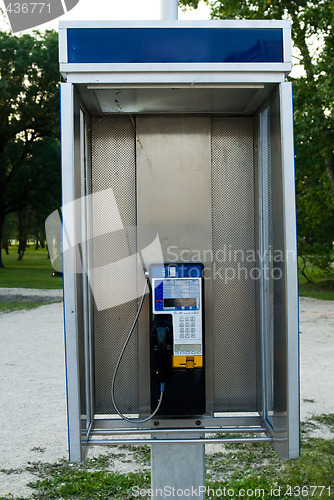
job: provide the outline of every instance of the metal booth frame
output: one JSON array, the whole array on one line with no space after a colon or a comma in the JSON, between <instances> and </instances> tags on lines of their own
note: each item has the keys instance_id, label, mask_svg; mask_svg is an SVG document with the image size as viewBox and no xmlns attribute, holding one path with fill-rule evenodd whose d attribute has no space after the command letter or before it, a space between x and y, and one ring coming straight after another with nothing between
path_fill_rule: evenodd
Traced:
<instances>
[{"instance_id":1,"label":"metal booth frame","mask_svg":"<svg viewBox=\"0 0 334 500\"><path fill-rule=\"evenodd\" d=\"M299 457L299 371L297 262L292 99L291 84L285 81L292 67L291 29L288 21L118 22L67 22L60 22L60 70L65 80L61 87L62 190L66 228L62 237L73 246L73 252L64 252L64 309L68 418L70 461L84 461L89 445L237 442L270 441L283 459ZM176 114L247 118L254 130L254 210L256 247L266 259L258 263L262 273L256 286L256 324L259 355L257 411L214 411L214 403L208 403L212 411L200 418L184 419L153 420L140 424L131 424L112 414L95 414L94 329L94 301L87 277L80 273L80 262L89 260L92 253L92 242L83 243L79 252L75 234L79 225L82 242L88 232L85 200L82 204L80 214L76 213L73 202L91 193L92 146L91 123L106 116L135 117L150 114L158 115L169 113ZM77 48L82 55L89 45L104 43L93 38L99 33L120 30L237 30L241 33L254 30L277 31L281 32L283 59L279 62L133 62L95 61L93 56L77 61L73 54ZM267 284L263 272L272 266L272 248L280 250L284 258L278 264L282 278ZM86 35L91 31L92 36L80 49L80 41L69 40L69 33L81 31ZM208 341L208 351L214 357L214 341L211 336ZM176 88L180 93L180 98L171 97ZM225 107L230 99L232 108ZM209 381L208 394L212 394Z\"/></svg>"}]
</instances>

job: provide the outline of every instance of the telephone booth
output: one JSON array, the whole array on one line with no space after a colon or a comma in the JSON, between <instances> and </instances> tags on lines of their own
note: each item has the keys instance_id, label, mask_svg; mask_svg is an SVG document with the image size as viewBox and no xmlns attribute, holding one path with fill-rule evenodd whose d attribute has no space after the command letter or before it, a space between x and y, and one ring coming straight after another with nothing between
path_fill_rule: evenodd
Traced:
<instances>
[{"instance_id":1,"label":"telephone booth","mask_svg":"<svg viewBox=\"0 0 334 500\"><path fill-rule=\"evenodd\" d=\"M299 390L297 265L292 97L291 84L285 81L291 69L291 38L289 21L121 22L67 22L60 23L60 69L65 81L61 86L64 305L70 461L83 461L89 447L98 444L202 444L214 442L270 441L283 459L299 457ZM161 389L164 398L158 410ZM188 268L200 270L195 276Z\"/></svg>"}]
</instances>

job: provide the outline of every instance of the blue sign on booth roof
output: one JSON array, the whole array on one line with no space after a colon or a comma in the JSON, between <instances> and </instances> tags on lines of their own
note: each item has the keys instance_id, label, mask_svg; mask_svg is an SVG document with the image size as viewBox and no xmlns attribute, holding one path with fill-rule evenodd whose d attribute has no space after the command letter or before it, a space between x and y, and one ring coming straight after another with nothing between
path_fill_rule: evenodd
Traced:
<instances>
[{"instance_id":1,"label":"blue sign on booth roof","mask_svg":"<svg viewBox=\"0 0 334 500\"><path fill-rule=\"evenodd\" d=\"M68 63L75 63L283 63L283 29L276 29L186 28L68 28L67 33Z\"/></svg>"}]
</instances>

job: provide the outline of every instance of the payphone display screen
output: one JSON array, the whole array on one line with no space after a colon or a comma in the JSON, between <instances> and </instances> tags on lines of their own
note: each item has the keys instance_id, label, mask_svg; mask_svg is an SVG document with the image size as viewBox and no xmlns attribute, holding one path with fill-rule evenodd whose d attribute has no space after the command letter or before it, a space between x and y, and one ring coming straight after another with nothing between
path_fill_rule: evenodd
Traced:
<instances>
[{"instance_id":1,"label":"payphone display screen","mask_svg":"<svg viewBox=\"0 0 334 500\"><path fill-rule=\"evenodd\" d=\"M187 307L196 308L196 302L197 304L196 298L168 298L163 300L164 309L165 308L167 308L171 307L176 309L179 308L185 308Z\"/></svg>"},{"instance_id":2,"label":"payphone display screen","mask_svg":"<svg viewBox=\"0 0 334 500\"><path fill-rule=\"evenodd\" d=\"M161 311L194 310L199 310L200 306L200 279L176 278L169 279L167 278L161 281L157 280L155 282L155 308L156 312Z\"/></svg>"}]
</instances>

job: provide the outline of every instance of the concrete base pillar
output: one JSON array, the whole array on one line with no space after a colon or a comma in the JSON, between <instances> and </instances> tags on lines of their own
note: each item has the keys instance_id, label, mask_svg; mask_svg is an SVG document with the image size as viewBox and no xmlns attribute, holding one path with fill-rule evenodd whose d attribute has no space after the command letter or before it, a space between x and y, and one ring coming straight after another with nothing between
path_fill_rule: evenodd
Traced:
<instances>
[{"instance_id":1,"label":"concrete base pillar","mask_svg":"<svg viewBox=\"0 0 334 500\"><path fill-rule=\"evenodd\" d=\"M183 499L196 498L201 500L205 500L205 444L172 444L162 444L152 445L151 456L151 478L153 498L162 500L173 498ZM174 434L172 437L177 438Z\"/></svg>"}]
</instances>

